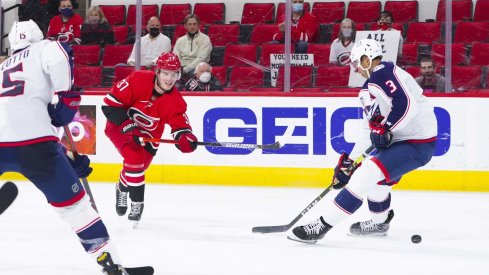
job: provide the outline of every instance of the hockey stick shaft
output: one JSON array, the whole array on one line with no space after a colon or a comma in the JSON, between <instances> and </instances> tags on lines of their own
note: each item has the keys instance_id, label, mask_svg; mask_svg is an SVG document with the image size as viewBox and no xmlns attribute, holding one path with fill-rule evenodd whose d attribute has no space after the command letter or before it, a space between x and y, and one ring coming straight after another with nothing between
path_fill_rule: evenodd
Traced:
<instances>
[{"instance_id":1,"label":"hockey stick shaft","mask_svg":"<svg viewBox=\"0 0 489 275\"><path fill-rule=\"evenodd\" d=\"M67 138L69 147L70 147L70 150L76 158L78 154L71 132L67 124L63 126L65 134ZM92 193L88 182L86 178L87 177L82 177L81 180L84 187L89 197L90 202L93 208L97 213L99 211L98 210Z\"/></svg>"},{"instance_id":2,"label":"hockey stick shaft","mask_svg":"<svg viewBox=\"0 0 489 275\"><path fill-rule=\"evenodd\" d=\"M272 144L248 144L228 142L199 142L201 141L195 143L200 146L226 147L230 148L251 149L280 149L281 147L280 142L276 142ZM148 138L144 137L140 137L141 142L163 143L172 144L177 144L179 141L168 139Z\"/></svg>"},{"instance_id":3,"label":"hockey stick shaft","mask_svg":"<svg viewBox=\"0 0 489 275\"><path fill-rule=\"evenodd\" d=\"M313 207L327 194L331 191L334 181L327 188L308 205L288 224L284 225L270 226L260 226L252 228L252 232L257 233L275 233L288 231L293 226ZM357 158L346 170L345 173L350 173L376 148L372 145L366 149L362 155Z\"/></svg>"}]
</instances>

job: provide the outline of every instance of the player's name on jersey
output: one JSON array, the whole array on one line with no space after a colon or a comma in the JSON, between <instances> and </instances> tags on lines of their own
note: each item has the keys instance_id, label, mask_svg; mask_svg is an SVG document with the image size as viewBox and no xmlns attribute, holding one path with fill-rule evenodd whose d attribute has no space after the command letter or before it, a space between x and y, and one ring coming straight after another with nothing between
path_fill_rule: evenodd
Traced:
<instances>
[{"instance_id":1,"label":"player's name on jersey","mask_svg":"<svg viewBox=\"0 0 489 275\"><path fill-rule=\"evenodd\" d=\"M28 49L16 54L12 55L11 57L4 61L1 65L1 70L4 70L10 67L19 63L19 61L24 59L28 57L29 55L29 51Z\"/></svg>"},{"instance_id":2,"label":"player's name on jersey","mask_svg":"<svg viewBox=\"0 0 489 275\"><path fill-rule=\"evenodd\" d=\"M314 54L290 54L290 62L291 66L313 66L314 64ZM285 61L285 54L270 54L270 68L273 69L277 69L284 65Z\"/></svg>"}]
</instances>

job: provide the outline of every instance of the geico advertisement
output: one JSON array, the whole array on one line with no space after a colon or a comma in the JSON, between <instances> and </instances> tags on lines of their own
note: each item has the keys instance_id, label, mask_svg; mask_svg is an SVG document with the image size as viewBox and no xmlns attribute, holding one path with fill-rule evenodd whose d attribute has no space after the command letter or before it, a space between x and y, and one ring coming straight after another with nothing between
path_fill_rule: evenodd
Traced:
<instances>
[{"instance_id":1,"label":"geico advertisement","mask_svg":"<svg viewBox=\"0 0 489 275\"><path fill-rule=\"evenodd\" d=\"M335 166L339 154L343 151L350 152L359 136L363 115L357 98L323 97L297 97L185 96L188 106L187 113L196 136L202 141L211 142L215 141L254 144L272 144L277 141L283 142L281 149L257 149L222 147L207 147L201 146L192 154L182 154L171 144L161 144L153 163L166 164L225 166L305 167L316 168ZM483 156L488 153L489 130L476 119L489 116L489 98L430 98L438 121L438 139L434 159L423 169L440 170L489 170L488 162ZM119 163L121 158L104 133L106 120L100 109L103 96L84 96L80 113L70 127L80 152L93 155L92 161L102 163ZM170 128L167 128L163 138L171 139Z\"/></svg>"}]
</instances>

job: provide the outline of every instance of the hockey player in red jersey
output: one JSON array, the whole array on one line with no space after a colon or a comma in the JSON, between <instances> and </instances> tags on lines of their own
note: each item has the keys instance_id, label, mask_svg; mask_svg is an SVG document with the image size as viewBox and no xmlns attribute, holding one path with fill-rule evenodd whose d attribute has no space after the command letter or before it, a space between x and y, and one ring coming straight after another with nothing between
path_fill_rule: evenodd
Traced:
<instances>
[{"instance_id":1,"label":"hockey player in red jersey","mask_svg":"<svg viewBox=\"0 0 489 275\"><path fill-rule=\"evenodd\" d=\"M162 53L157 60L155 71L134 71L126 78L116 83L104 100L105 105L101 108L107 119L105 133L115 146L123 158L123 166L116 189L116 211L120 216L125 215L127 208L127 199L128 193L131 200L131 209L128 220L140 221L144 206L145 173L157 151L159 143L141 142L140 137L161 138L166 124L170 125L174 139L178 141L177 146L183 154L193 152L197 146L197 139L193 133L186 114L186 103L178 90L174 85L180 78L181 64L177 56L172 53Z\"/></svg>"}]
</instances>

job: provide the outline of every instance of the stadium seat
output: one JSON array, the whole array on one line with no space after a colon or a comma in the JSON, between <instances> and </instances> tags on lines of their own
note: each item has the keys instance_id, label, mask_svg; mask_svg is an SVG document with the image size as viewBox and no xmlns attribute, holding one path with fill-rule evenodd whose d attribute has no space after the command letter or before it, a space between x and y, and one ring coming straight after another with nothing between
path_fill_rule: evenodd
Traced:
<instances>
[{"instance_id":1,"label":"stadium seat","mask_svg":"<svg viewBox=\"0 0 489 275\"><path fill-rule=\"evenodd\" d=\"M430 44L434 42L440 42L441 36L441 22L410 22L408 26L406 42Z\"/></svg>"},{"instance_id":2,"label":"stadium seat","mask_svg":"<svg viewBox=\"0 0 489 275\"><path fill-rule=\"evenodd\" d=\"M227 66L213 66L212 69L212 74L220 81L224 88L225 86L226 88L228 78L227 77Z\"/></svg>"},{"instance_id":3,"label":"stadium seat","mask_svg":"<svg viewBox=\"0 0 489 275\"><path fill-rule=\"evenodd\" d=\"M113 26L114 34L114 38L117 43L123 44L127 42L127 40L129 33L129 27L126 25L121 25L119 26Z\"/></svg>"},{"instance_id":4,"label":"stadium seat","mask_svg":"<svg viewBox=\"0 0 489 275\"><path fill-rule=\"evenodd\" d=\"M318 66L316 75L315 84L316 87L324 88L348 86L349 77L350 71L350 66L335 66L327 65L325 66Z\"/></svg>"},{"instance_id":5,"label":"stadium seat","mask_svg":"<svg viewBox=\"0 0 489 275\"><path fill-rule=\"evenodd\" d=\"M234 66L231 71L230 78L230 82L229 86L240 90L245 88L258 87L264 87L264 73L262 69L257 67L245 66Z\"/></svg>"},{"instance_id":6,"label":"stadium seat","mask_svg":"<svg viewBox=\"0 0 489 275\"><path fill-rule=\"evenodd\" d=\"M452 66L452 85L454 89L458 91L472 89L476 89L481 88L482 72L482 67L474 65L475 66Z\"/></svg>"},{"instance_id":7,"label":"stadium seat","mask_svg":"<svg viewBox=\"0 0 489 275\"><path fill-rule=\"evenodd\" d=\"M329 64L329 58L331 45L329 44L318 44L312 43L308 45L308 53L313 54L314 54L314 65L317 66Z\"/></svg>"},{"instance_id":8,"label":"stadium seat","mask_svg":"<svg viewBox=\"0 0 489 275\"><path fill-rule=\"evenodd\" d=\"M452 22L458 22L463 21L472 20L472 0L452 0ZM437 8L436 17L436 21L440 22L445 20L445 0L439 0Z\"/></svg>"},{"instance_id":9,"label":"stadium seat","mask_svg":"<svg viewBox=\"0 0 489 275\"><path fill-rule=\"evenodd\" d=\"M108 21L112 26L121 25L125 24L126 6L124 5L100 5L99 7L103 10L104 14Z\"/></svg>"},{"instance_id":10,"label":"stadium seat","mask_svg":"<svg viewBox=\"0 0 489 275\"><path fill-rule=\"evenodd\" d=\"M413 78L417 78L417 77L421 76L421 74L420 67L416 65L411 65L407 66L403 69L413 76Z\"/></svg>"},{"instance_id":11,"label":"stadium seat","mask_svg":"<svg viewBox=\"0 0 489 275\"><path fill-rule=\"evenodd\" d=\"M85 88L88 87L97 87L101 86L101 80L102 70L100 66L75 66L74 69L74 83L76 86Z\"/></svg>"},{"instance_id":12,"label":"stadium seat","mask_svg":"<svg viewBox=\"0 0 489 275\"><path fill-rule=\"evenodd\" d=\"M332 25L331 42L332 42L337 38L340 30L340 23L335 23ZM356 24L356 27L357 31L366 30L366 28L365 24L361 23L360 24Z\"/></svg>"},{"instance_id":13,"label":"stadium seat","mask_svg":"<svg viewBox=\"0 0 489 275\"><path fill-rule=\"evenodd\" d=\"M487 43L475 42L472 46L471 54L470 59L470 65L478 65L485 66L489 65L489 43Z\"/></svg>"},{"instance_id":14,"label":"stadium seat","mask_svg":"<svg viewBox=\"0 0 489 275\"><path fill-rule=\"evenodd\" d=\"M209 36L213 46L225 46L231 43L238 43L239 37L240 28L239 24L229 24L225 25L219 24L212 24L208 26L207 35Z\"/></svg>"},{"instance_id":15,"label":"stadium seat","mask_svg":"<svg viewBox=\"0 0 489 275\"><path fill-rule=\"evenodd\" d=\"M489 21L489 1L485 0L477 0L474 11L474 21Z\"/></svg>"},{"instance_id":16,"label":"stadium seat","mask_svg":"<svg viewBox=\"0 0 489 275\"><path fill-rule=\"evenodd\" d=\"M116 66L114 72L113 84L114 84L125 78L132 73L135 69L135 67L133 66ZM142 67L140 68L143 70L146 68Z\"/></svg>"},{"instance_id":17,"label":"stadium seat","mask_svg":"<svg viewBox=\"0 0 489 275\"><path fill-rule=\"evenodd\" d=\"M454 65L467 65L467 58L465 45L462 43L453 43L451 47L452 54L452 58L451 63ZM433 43L431 49L431 56L434 62L439 66L444 66L445 62L445 43Z\"/></svg>"},{"instance_id":18,"label":"stadium seat","mask_svg":"<svg viewBox=\"0 0 489 275\"><path fill-rule=\"evenodd\" d=\"M273 23L275 15L275 3L245 3L243 7L242 15L241 20L241 24L261 24L265 23L266 24Z\"/></svg>"},{"instance_id":19,"label":"stadium seat","mask_svg":"<svg viewBox=\"0 0 489 275\"><path fill-rule=\"evenodd\" d=\"M252 33L251 31L250 43L255 43L260 45L266 43L273 41L273 37L276 32L278 32L278 28L276 24L259 24L254 26Z\"/></svg>"},{"instance_id":20,"label":"stadium seat","mask_svg":"<svg viewBox=\"0 0 489 275\"><path fill-rule=\"evenodd\" d=\"M193 13L199 16L202 25L209 24L225 24L225 11L226 11L224 3L194 3L194 9Z\"/></svg>"},{"instance_id":21,"label":"stadium seat","mask_svg":"<svg viewBox=\"0 0 489 275\"><path fill-rule=\"evenodd\" d=\"M387 0L385 3L384 10L391 12L394 18L396 23L407 23L413 21L418 21L418 1L393 1Z\"/></svg>"},{"instance_id":22,"label":"stadium seat","mask_svg":"<svg viewBox=\"0 0 489 275\"><path fill-rule=\"evenodd\" d=\"M224 59L223 64L226 66L233 66L240 65L238 66L248 65L252 65L252 63L256 64L257 60L257 50L258 46L255 44L231 44L226 47L224 54ZM241 61L242 60L248 61L248 63Z\"/></svg>"},{"instance_id":23,"label":"stadium seat","mask_svg":"<svg viewBox=\"0 0 489 275\"><path fill-rule=\"evenodd\" d=\"M261 50L260 61L260 65L267 67L271 66L270 65L270 54L284 54L285 49L284 44L263 44ZM291 45L292 49L291 48L291 53L293 53L295 48L294 45Z\"/></svg>"},{"instance_id":24,"label":"stadium seat","mask_svg":"<svg viewBox=\"0 0 489 275\"><path fill-rule=\"evenodd\" d=\"M279 2L277 8L276 21L274 22L278 23L282 23L278 21L284 19L285 7L285 3L283 2ZM308 2L304 2L304 10L309 11L310 11L310 3Z\"/></svg>"},{"instance_id":25,"label":"stadium seat","mask_svg":"<svg viewBox=\"0 0 489 275\"><path fill-rule=\"evenodd\" d=\"M380 1L349 1L346 17L352 19L356 23L368 23L377 21L380 17L380 14L382 5Z\"/></svg>"},{"instance_id":26,"label":"stadium seat","mask_svg":"<svg viewBox=\"0 0 489 275\"><path fill-rule=\"evenodd\" d=\"M162 3L160 12L159 17L161 24L162 25L172 25L181 24L184 20L185 17L189 14L191 14L191 4L187 3L182 3L184 4L163 4Z\"/></svg>"},{"instance_id":27,"label":"stadium seat","mask_svg":"<svg viewBox=\"0 0 489 275\"><path fill-rule=\"evenodd\" d=\"M489 41L489 21L483 21L479 22L457 22L456 27L454 38L454 42L466 43L481 42L485 42Z\"/></svg>"},{"instance_id":28,"label":"stadium seat","mask_svg":"<svg viewBox=\"0 0 489 275\"><path fill-rule=\"evenodd\" d=\"M104 50L104 54L102 59L102 63L103 67L113 67L117 64L122 63L126 64L129 57L131 53L133 46L134 45L106 45Z\"/></svg>"},{"instance_id":29,"label":"stadium seat","mask_svg":"<svg viewBox=\"0 0 489 275\"><path fill-rule=\"evenodd\" d=\"M90 65L100 65L100 46L98 45L72 45L73 53L74 64L77 65L85 66Z\"/></svg>"},{"instance_id":30,"label":"stadium seat","mask_svg":"<svg viewBox=\"0 0 489 275\"><path fill-rule=\"evenodd\" d=\"M290 88L301 87L312 87L313 66L290 66ZM277 84L276 82L277 87L284 87L284 68L282 65L279 69L278 73Z\"/></svg>"},{"instance_id":31,"label":"stadium seat","mask_svg":"<svg viewBox=\"0 0 489 275\"><path fill-rule=\"evenodd\" d=\"M345 2L314 2L312 6L312 10L311 12L316 18L319 24L324 24L322 23L328 24L334 22L340 22L344 19L345 15Z\"/></svg>"},{"instance_id":32,"label":"stadium seat","mask_svg":"<svg viewBox=\"0 0 489 275\"><path fill-rule=\"evenodd\" d=\"M417 64L418 62L418 44L416 43L404 43L402 47L402 57L400 61L400 64L407 65L413 64Z\"/></svg>"},{"instance_id":33,"label":"stadium seat","mask_svg":"<svg viewBox=\"0 0 489 275\"><path fill-rule=\"evenodd\" d=\"M142 29L146 29L146 26L149 19L153 16L158 16L158 5L154 4L152 5L142 5L142 20L141 18ZM133 30L135 30L136 20L136 5L129 5L126 22L126 25L131 26Z\"/></svg>"}]
</instances>

